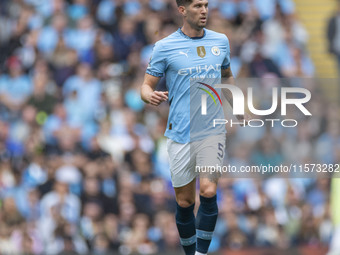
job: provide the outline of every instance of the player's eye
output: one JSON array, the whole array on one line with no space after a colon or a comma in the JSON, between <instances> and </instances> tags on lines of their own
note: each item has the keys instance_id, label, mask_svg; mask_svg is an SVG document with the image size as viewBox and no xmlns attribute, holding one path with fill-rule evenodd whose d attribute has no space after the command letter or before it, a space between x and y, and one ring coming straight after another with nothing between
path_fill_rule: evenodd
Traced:
<instances>
[{"instance_id":1,"label":"player's eye","mask_svg":"<svg viewBox=\"0 0 340 255\"><path fill-rule=\"evenodd\" d=\"M206 4L202 5L204 4L198 4L194 5L194 8L202 8L204 5L207 9L208 7L208 3Z\"/></svg>"}]
</instances>

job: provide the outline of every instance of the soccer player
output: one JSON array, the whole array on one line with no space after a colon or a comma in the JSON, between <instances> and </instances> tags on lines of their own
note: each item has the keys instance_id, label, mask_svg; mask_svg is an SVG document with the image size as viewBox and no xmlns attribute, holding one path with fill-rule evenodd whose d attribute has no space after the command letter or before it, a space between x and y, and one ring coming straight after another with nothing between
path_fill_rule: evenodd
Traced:
<instances>
[{"instance_id":1,"label":"soccer player","mask_svg":"<svg viewBox=\"0 0 340 255\"><path fill-rule=\"evenodd\" d=\"M228 84L235 84L230 67L230 51L228 38L224 35L205 28L208 16L208 0L176 0L179 12L183 18L183 26L173 33L155 44L150 62L147 68L144 80L141 89L141 98L147 103L156 106L169 99L170 108L165 136L168 137L167 148L170 160L171 179L175 191L177 206L176 221L181 243L187 255L207 254L217 219L218 211L216 198L217 182L218 178L200 178L200 205L196 217L193 212L195 204L196 180L198 174L195 170L197 165L204 166L222 164L224 154L226 137L224 124L217 128L207 128L207 132L198 132L199 136L192 134L194 129L190 125L191 116L190 109L190 84L193 79L205 77L214 78L217 82L222 76L227 79ZM165 74L168 91L155 91L158 80ZM232 104L232 98L230 92L223 90L224 97ZM202 84L205 89L212 88L213 84Z\"/></svg>"}]
</instances>

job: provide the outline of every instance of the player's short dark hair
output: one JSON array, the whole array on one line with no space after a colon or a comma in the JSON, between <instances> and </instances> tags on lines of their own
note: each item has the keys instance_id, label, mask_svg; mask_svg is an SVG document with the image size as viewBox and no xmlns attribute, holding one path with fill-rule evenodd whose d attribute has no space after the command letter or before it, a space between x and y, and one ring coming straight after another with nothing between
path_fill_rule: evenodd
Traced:
<instances>
[{"instance_id":1,"label":"player's short dark hair","mask_svg":"<svg viewBox=\"0 0 340 255\"><path fill-rule=\"evenodd\" d=\"M176 0L177 5L178 7L181 6L186 6L192 3L193 0Z\"/></svg>"}]
</instances>

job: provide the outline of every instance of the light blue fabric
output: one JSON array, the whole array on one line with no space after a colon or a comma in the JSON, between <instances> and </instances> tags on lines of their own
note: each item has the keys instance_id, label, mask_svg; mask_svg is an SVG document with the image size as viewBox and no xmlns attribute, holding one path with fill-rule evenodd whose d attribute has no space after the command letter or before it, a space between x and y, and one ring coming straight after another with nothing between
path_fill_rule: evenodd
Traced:
<instances>
[{"instance_id":1,"label":"light blue fabric","mask_svg":"<svg viewBox=\"0 0 340 255\"><path fill-rule=\"evenodd\" d=\"M237 77L239 73L239 72L241 69L243 63L242 62L240 58L236 56L237 57L232 57L231 60L231 69L234 77Z\"/></svg>"},{"instance_id":2,"label":"light blue fabric","mask_svg":"<svg viewBox=\"0 0 340 255\"><path fill-rule=\"evenodd\" d=\"M140 54L142 64L143 63L148 63L148 60L149 62L151 56L152 56L153 45L145 45L147 46L143 47Z\"/></svg>"},{"instance_id":3,"label":"light blue fabric","mask_svg":"<svg viewBox=\"0 0 340 255\"><path fill-rule=\"evenodd\" d=\"M85 123L88 117L86 112L84 112L84 110L79 100L75 98L69 98L64 101L64 106L69 120L74 123L79 123L79 126Z\"/></svg>"},{"instance_id":4,"label":"light blue fabric","mask_svg":"<svg viewBox=\"0 0 340 255\"><path fill-rule=\"evenodd\" d=\"M82 18L87 14L88 14L88 8L86 6L77 4L72 4L74 5L69 6L68 10L68 14L70 18L74 20L78 20Z\"/></svg>"},{"instance_id":5,"label":"light blue fabric","mask_svg":"<svg viewBox=\"0 0 340 255\"><path fill-rule=\"evenodd\" d=\"M284 14L293 14L295 11L295 3L291 0L278 0L279 6L280 4L281 9Z\"/></svg>"},{"instance_id":6,"label":"light blue fabric","mask_svg":"<svg viewBox=\"0 0 340 255\"><path fill-rule=\"evenodd\" d=\"M195 243L196 241L196 235L193 236L189 238L180 238L180 242L182 246L189 246Z\"/></svg>"},{"instance_id":7,"label":"light blue fabric","mask_svg":"<svg viewBox=\"0 0 340 255\"><path fill-rule=\"evenodd\" d=\"M31 95L33 88L32 82L31 81L27 75L22 75L18 77L12 77L8 75L4 75L0 76L0 94L6 95L7 97L11 98L11 100L15 101L20 102L26 98L30 95Z\"/></svg>"},{"instance_id":8,"label":"light blue fabric","mask_svg":"<svg viewBox=\"0 0 340 255\"><path fill-rule=\"evenodd\" d=\"M220 12L224 18L229 19L233 19L238 15L238 11L236 3L232 1L223 1L220 5L220 9L219 7Z\"/></svg>"},{"instance_id":9,"label":"light blue fabric","mask_svg":"<svg viewBox=\"0 0 340 255\"><path fill-rule=\"evenodd\" d=\"M98 125L93 121L88 120L82 127L81 137L82 145L85 149L90 149L91 141L93 138L99 131Z\"/></svg>"},{"instance_id":10,"label":"light blue fabric","mask_svg":"<svg viewBox=\"0 0 340 255\"><path fill-rule=\"evenodd\" d=\"M251 9L250 3L249 2L245 0L246 1L243 1L239 2L239 8L241 13L246 14L250 13Z\"/></svg>"},{"instance_id":11,"label":"light blue fabric","mask_svg":"<svg viewBox=\"0 0 340 255\"><path fill-rule=\"evenodd\" d=\"M71 32L69 38L69 42L68 46L69 46L74 49L79 53L77 54L82 54L82 52L90 50L93 46L95 41L96 33L97 32L93 29L89 29L85 30L76 29Z\"/></svg>"},{"instance_id":12,"label":"light blue fabric","mask_svg":"<svg viewBox=\"0 0 340 255\"><path fill-rule=\"evenodd\" d=\"M101 83L97 79L93 79L86 81L82 79L79 76L75 75L67 79L64 85L63 90L63 96L67 96L73 91L77 91L77 98L78 102L75 102L80 105L84 120L91 119L94 117L95 112L99 105L101 93Z\"/></svg>"},{"instance_id":13,"label":"light blue fabric","mask_svg":"<svg viewBox=\"0 0 340 255\"><path fill-rule=\"evenodd\" d=\"M53 134L53 132L60 128L62 124L62 121L55 115L50 115L45 122L43 126L43 133L47 143L50 144L55 144L56 142L56 140Z\"/></svg>"},{"instance_id":14,"label":"light blue fabric","mask_svg":"<svg viewBox=\"0 0 340 255\"><path fill-rule=\"evenodd\" d=\"M140 93L136 90L135 89L131 89L127 91L125 95L125 101L129 108L136 112L139 112L144 109L144 103L141 99L140 97Z\"/></svg>"},{"instance_id":15,"label":"light blue fabric","mask_svg":"<svg viewBox=\"0 0 340 255\"><path fill-rule=\"evenodd\" d=\"M160 11L165 9L166 8L166 4L164 0L150 0L149 4L150 8L156 11Z\"/></svg>"},{"instance_id":16,"label":"light blue fabric","mask_svg":"<svg viewBox=\"0 0 340 255\"><path fill-rule=\"evenodd\" d=\"M209 0L209 9L211 10L215 8L218 8L219 6L219 0Z\"/></svg>"},{"instance_id":17,"label":"light blue fabric","mask_svg":"<svg viewBox=\"0 0 340 255\"><path fill-rule=\"evenodd\" d=\"M44 53L52 53L57 45L59 38L58 32L51 26L49 26L42 29L42 30L40 34L39 33L38 46L37 44L39 51L40 51ZM69 46L72 33L72 31L68 29L65 29L62 34L64 40L67 46L68 45Z\"/></svg>"},{"instance_id":18,"label":"light blue fabric","mask_svg":"<svg viewBox=\"0 0 340 255\"><path fill-rule=\"evenodd\" d=\"M295 66L296 64L293 54L287 43L283 42L277 47L277 50L273 59L275 60L280 69L288 69ZM314 66L311 59L306 54L302 53L301 58L302 70L304 74L312 77L315 71Z\"/></svg>"},{"instance_id":19,"label":"light blue fabric","mask_svg":"<svg viewBox=\"0 0 340 255\"><path fill-rule=\"evenodd\" d=\"M39 13L45 17L49 17L53 15L53 1L39 0L26 0L26 2L32 2L29 4L33 4L36 8L36 9Z\"/></svg>"},{"instance_id":20,"label":"light blue fabric","mask_svg":"<svg viewBox=\"0 0 340 255\"><path fill-rule=\"evenodd\" d=\"M27 219L29 218L30 214L30 206L28 202L28 196L29 188L22 186L19 186L4 190L2 196L5 198L10 198L10 197L14 198L17 208L21 215Z\"/></svg>"},{"instance_id":21,"label":"light blue fabric","mask_svg":"<svg viewBox=\"0 0 340 255\"><path fill-rule=\"evenodd\" d=\"M52 52L55 48L57 44L59 37L57 32L54 28L49 26L49 27L44 28L39 35L38 44L38 46L37 44L39 50L45 53L48 52Z\"/></svg>"},{"instance_id":22,"label":"light blue fabric","mask_svg":"<svg viewBox=\"0 0 340 255\"><path fill-rule=\"evenodd\" d=\"M56 140L53 133L57 130L61 128L60 127L66 123L69 126L75 128L79 128L81 127L79 122L77 120L76 122L72 119L62 120L57 116L54 114L53 114L49 116L43 126L43 129L44 137L49 144L55 144L56 142Z\"/></svg>"},{"instance_id":23,"label":"light blue fabric","mask_svg":"<svg viewBox=\"0 0 340 255\"><path fill-rule=\"evenodd\" d=\"M190 141L200 140L212 135L220 134L225 132L224 124L213 128L213 119L220 118L224 118L223 111L218 98L214 92L203 83L213 87L220 82L221 74L221 68L228 68L230 65L230 51L228 38L224 35L207 29L204 30L204 36L200 38L191 38L182 33L181 28L169 36L157 42L154 47L152 57L145 73L158 77L166 75L166 81L169 93L170 108L166 132L165 136L179 143L186 143ZM201 98L202 94L207 94L202 89L210 91L217 102L217 105L208 94L207 105L207 115L201 115ZM216 89L217 93L220 93L220 89Z\"/></svg>"},{"instance_id":24,"label":"light blue fabric","mask_svg":"<svg viewBox=\"0 0 340 255\"><path fill-rule=\"evenodd\" d=\"M213 236L213 232L210 232L197 229L196 232L197 238L199 238L205 240L211 240Z\"/></svg>"},{"instance_id":25,"label":"light blue fabric","mask_svg":"<svg viewBox=\"0 0 340 255\"><path fill-rule=\"evenodd\" d=\"M98 6L96 16L99 21L106 24L112 24L114 23L116 19L115 14L115 5L114 1L110 0L104 0L100 2Z\"/></svg>"},{"instance_id":26,"label":"light blue fabric","mask_svg":"<svg viewBox=\"0 0 340 255\"><path fill-rule=\"evenodd\" d=\"M139 1L131 0L129 1L127 1L124 5L124 10L125 14L130 16L131 15L135 15L139 12L141 8L141 3L140 5Z\"/></svg>"},{"instance_id":27,"label":"light blue fabric","mask_svg":"<svg viewBox=\"0 0 340 255\"><path fill-rule=\"evenodd\" d=\"M236 16L240 14L240 13L245 14L249 13L251 9L250 3L249 2L244 0L242 1L234 2L236 1L232 1L228 0L230 1L223 1L220 3L219 10L223 17L227 18L228 19L234 19ZM210 4L209 2L209 6L210 8Z\"/></svg>"},{"instance_id":28,"label":"light blue fabric","mask_svg":"<svg viewBox=\"0 0 340 255\"><path fill-rule=\"evenodd\" d=\"M260 17L262 20L266 20L274 17L276 9L275 10L276 0L254 0L255 6L257 10L259 13Z\"/></svg>"},{"instance_id":29,"label":"light blue fabric","mask_svg":"<svg viewBox=\"0 0 340 255\"><path fill-rule=\"evenodd\" d=\"M36 14L34 15L29 19L28 24L27 24L30 30L40 29L43 25L44 21L43 21L42 17Z\"/></svg>"}]
</instances>

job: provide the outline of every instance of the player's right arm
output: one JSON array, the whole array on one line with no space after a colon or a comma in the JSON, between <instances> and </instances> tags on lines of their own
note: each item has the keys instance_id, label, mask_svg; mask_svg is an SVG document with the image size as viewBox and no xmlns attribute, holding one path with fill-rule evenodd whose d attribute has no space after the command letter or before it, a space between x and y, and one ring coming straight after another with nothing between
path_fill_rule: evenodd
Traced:
<instances>
[{"instance_id":1,"label":"player's right arm","mask_svg":"<svg viewBox=\"0 0 340 255\"><path fill-rule=\"evenodd\" d=\"M155 45L153 49L152 55L144 77L144 81L141 88L141 97L143 101L152 105L157 106L162 102L168 100L168 92L162 91L155 91L157 85L160 79L166 71L166 52L161 42L159 40Z\"/></svg>"},{"instance_id":2,"label":"player's right arm","mask_svg":"<svg viewBox=\"0 0 340 255\"><path fill-rule=\"evenodd\" d=\"M146 73L144 79L144 81L141 87L141 97L143 101L152 105L157 106L162 102L168 100L168 92L166 91L155 91L156 86L160 79L160 77L156 77L152 75Z\"/></svg>"}]
</instances>

